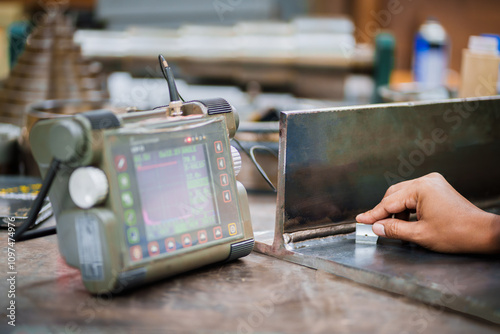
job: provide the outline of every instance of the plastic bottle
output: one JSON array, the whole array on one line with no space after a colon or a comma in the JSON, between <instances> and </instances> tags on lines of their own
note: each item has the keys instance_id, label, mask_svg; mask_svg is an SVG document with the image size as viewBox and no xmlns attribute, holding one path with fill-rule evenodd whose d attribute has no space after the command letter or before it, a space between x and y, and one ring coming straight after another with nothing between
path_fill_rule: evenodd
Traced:
<instances>
[{"instance_id":1,"label":"plastic bottle","mask_svg":"<svg viewBox=\"0 0 500 334\"><path fill-rule=\"evenodd\" d=\"M428 18L420 27L415 37L414 44L413 71L414 80L419 83L425 88L442 86L446 84L447 73L449 57L449 41L445 30L439 22L433 18Z\"/></svg>"}]
</instances>

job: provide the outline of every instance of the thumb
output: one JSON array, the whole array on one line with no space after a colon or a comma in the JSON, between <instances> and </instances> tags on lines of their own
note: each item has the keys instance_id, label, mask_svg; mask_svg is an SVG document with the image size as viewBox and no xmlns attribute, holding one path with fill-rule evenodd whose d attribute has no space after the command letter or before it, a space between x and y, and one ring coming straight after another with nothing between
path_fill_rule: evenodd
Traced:
<instances>
[{"instance_id":1,"label":"thumb","mask_svg":"<svg viewBox=\"0 0 500 334\"><path fill-rule=\"evenodd\" d=\"M414 241L417 233L416 233L418 226L418 222L412 222L391 218L381 220L373 224L373 232L379 236L385 237L393 239L398 239L406 241Z\"/></svg>"}]
</instances>

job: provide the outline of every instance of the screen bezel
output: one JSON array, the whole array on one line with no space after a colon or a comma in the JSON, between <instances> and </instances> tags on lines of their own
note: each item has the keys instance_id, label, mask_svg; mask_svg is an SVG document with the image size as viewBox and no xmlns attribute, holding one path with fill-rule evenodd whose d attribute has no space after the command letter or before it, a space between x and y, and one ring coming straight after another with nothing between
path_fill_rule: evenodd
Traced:
<instances>
[{"instance_id":1,"label":"screen bezel","mask_svg":"<svg viewBox=\"0 0 500 334\"><path fill-rule=\"evenodd\" d=\"M230 146L224 118L219 116L207 119L168 121L157 123L137 125L117 129L108 133L104 140L104 151L110 184L110 202L118 222L117 235L122 244L121 248L124 264L128 267L135 267L153 261L174 257L181 254L192 252L226 243L231 243L244 237L244 225L239 204L238 192L234 172ZM220 129L216 132L212 130L208 135L205 144L208 163L207 167L212 185L212 191L217 192L219 188L216 183L215 175L216 167L215 162L209 158L214 155L208 152L210 139L223 143L225 150L223 155L227 164L227 172L232 198L231 208L237 212L237 220L233 222L237 227L237 234L229 235L223 231L223 235L220 239L208 241L202 244L198 243L186 248L179 248L171 252L163 252L156 256L144 256L139 260L132 260L129 251L129 246L127 238L123 232L126 226L123 209L120 202L118 179L118 174L113 167L113 149L116 145L113 140L123 141L134 136L147 139L161 136L160 141L172 136L177 137L184 137L189 134L203 135L204 131L212 127ZM222 209L218 205L218 197L215 201L217 220L220 227L224 225L220 218Z\"/></svg>"}]
</instances>

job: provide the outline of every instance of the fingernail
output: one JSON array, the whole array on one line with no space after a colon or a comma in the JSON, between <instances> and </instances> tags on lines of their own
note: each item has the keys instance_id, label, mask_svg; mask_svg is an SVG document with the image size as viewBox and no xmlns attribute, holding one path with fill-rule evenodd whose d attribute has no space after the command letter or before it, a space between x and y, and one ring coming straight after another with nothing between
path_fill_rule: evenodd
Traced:
<instances>
[{"instance_id":1,"label":"fingernail","mask_svg":"<svg viewBox=\"0 0 500 334\"><path fill-rule=\"evenodd\" d=\"M374 223L372 228L374 233L380 236L385 236L385 230L384 225L378 223Z\"/></svg>"},{"instance_id":2,"label":"fingernail","mask_svg":"<svg viewBox=\"0 0 500 334\"><path fill-rule=\"evenodd\" d=\"M359 218L363 218L364 214L365 213L360 213L362 214L358 214L355 219L357 221L359 221Z\"/></svg>"}]
</instances>

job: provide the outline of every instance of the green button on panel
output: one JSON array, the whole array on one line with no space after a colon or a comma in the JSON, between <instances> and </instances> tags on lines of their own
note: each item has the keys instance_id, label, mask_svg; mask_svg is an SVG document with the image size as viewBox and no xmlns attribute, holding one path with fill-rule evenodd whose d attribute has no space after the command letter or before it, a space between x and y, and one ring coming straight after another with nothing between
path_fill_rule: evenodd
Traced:
<instances>
[{"instance_id":1,"label":"green button on panel","mask_svg":"<svg viewBox=\"0 0 500 334\"><path fill-rule=\"evenodd\" d=\"M128 208L132 207L134 203L132 193L130 192L125 192L121 194L122 203L123 207Z\"/></svg>"},{"instance_id":2,"label":"green button on panel","mask_svg":"<svg viewBox=\"0 0 500 334\"><path fill-rule=\"evenodd\" d=\"M126 224L130 226L135 225L137 221L137 219L135 211L133 209L129 209L124 211L124 216Z\"/></svg>"},{"instance_id":3,"label":"green button on panel","mask_svg":"<svg viewBox=\"0 0 500 334\"><path fill-rule=\"evenodd\" d=\"M129 244L134 244L139 242L140 238L138 229L135 227L131 227L127 229L127 235Z\"/></svg>"},{"instance_id":4,"label":"green button on panel","mask_svg":"<svg viewBox=\"0 0 500 334\"><path fill-rule=\"evenodd\" d=\"M118 175L119 186L121 190L129 189L130 187L130 179L128 173L122 173Z\"/></svg>"}]
</instances>

